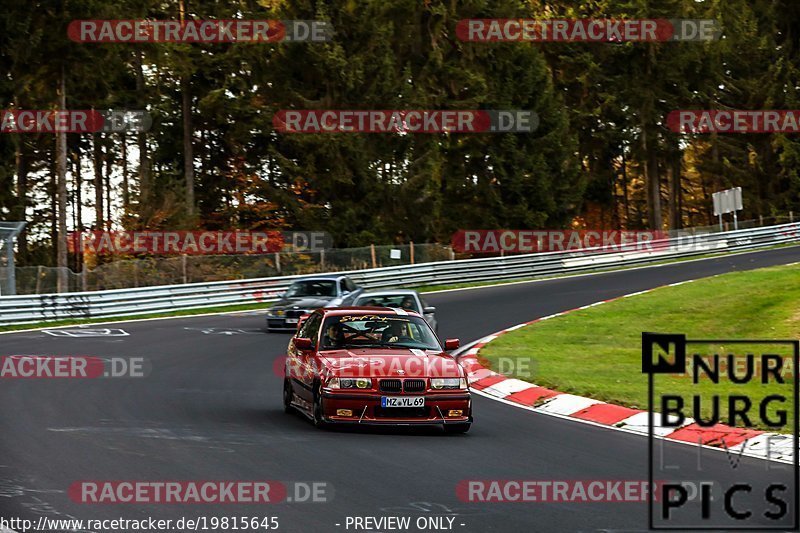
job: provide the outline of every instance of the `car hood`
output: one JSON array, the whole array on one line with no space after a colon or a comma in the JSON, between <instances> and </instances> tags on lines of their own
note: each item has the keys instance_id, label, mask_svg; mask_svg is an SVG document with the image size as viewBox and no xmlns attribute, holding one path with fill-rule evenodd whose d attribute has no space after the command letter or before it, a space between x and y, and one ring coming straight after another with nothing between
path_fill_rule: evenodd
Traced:
<instances>
[{"instance_id":1,"label":"car hood","mask_svg":"<svg viewBox=\"0 0 800 533\"><path fill-rule=\"evenodd\" d=\"M296 306L301 309L314 309L327 306L335 297L301 297L297 298L285 298L278 301L272 308L288 308Z\"/></svg>"},{"instance_id":2,"label":"car hood","mask_svg":"<svg viewBox=\"0 0 800 533\"><path fill-rule=\"evenodd\" d=\"M464 372L455 359L440 351L433 350L364 348L362 349L348 349L324 351L319 353L321 361L331 375L343 377L397 377L401 378L412 377L464 377Z\"/></svg>"}]
</instances>

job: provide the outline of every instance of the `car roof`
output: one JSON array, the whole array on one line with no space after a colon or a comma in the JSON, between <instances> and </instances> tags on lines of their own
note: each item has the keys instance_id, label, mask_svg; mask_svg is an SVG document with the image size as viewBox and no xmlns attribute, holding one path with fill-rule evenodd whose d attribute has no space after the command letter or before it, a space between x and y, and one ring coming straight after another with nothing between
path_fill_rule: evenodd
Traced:
<instances>
[{"instance_id":1,"label":"car roof","mask_svg":"<svg viewBox=\"0 0 800 533\"><path fill-rule=\"evenodd\" d=\"M295 280L292 282L303 281L311 281L320 280L320 281L324 280L328 281L333 280L337 280L341 278L345 278L348 276L342 275L333 274L329 275L322 274L313 276L303 277Z\"/></svg>"},{"instance_id":2,"label":"car roof","mask_svg":"<svg viewBox=\"0 0 800 533\"><path fill-rule=\"evenodd\" d=\"M402 316L409 315L420 317L418 313L414 311L405 310L401 309L384 307L360 306L351 306L347 307L323 308L316 310L325 316L344 316L356 312L380 315Z\"/></svg>"},{"instance_id":3,"label":"car roof","mask_svg":"<svg viewBox=\"0 0 800 533\"><path fill-rule=\"evenodd\" d=\"M418 295L417 291L410 289L398 289L394 290L387 290L370 292L366 292L359 295L359 300L365 297L375 296L398 295Z\"/></svg>"}]
</instances>

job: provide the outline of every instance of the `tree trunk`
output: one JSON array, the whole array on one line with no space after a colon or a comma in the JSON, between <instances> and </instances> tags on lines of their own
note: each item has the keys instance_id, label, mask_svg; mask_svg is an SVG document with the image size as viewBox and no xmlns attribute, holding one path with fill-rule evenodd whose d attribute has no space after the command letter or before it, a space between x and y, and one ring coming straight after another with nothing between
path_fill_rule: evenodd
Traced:
<instances>
[{"instance_id":1,"label":"tree trunk","mask_svg":"<svg viewBox=\"0 0 800 533\"><path fill-rule=\"evenodd\" d=\"M58 153L57 155L58 145L57 136L54 136L54 140L50 168L50 182L47 189L48 194L51 201L49 216L51 242L54 244L51 249L49 266L58 265L58 183Z\"/></svg>"},{"instance_id":2,"label":"tree trunk","mask_svg":"<svg viewBox=\"0 0 800 533\"><path fill-rule=\"evenodd\" d=\"M711 189L707 194L708 216L708 225L714 225L718 221L714 214L712 196L714 192L722 191L719 168L720 162L718 140L717 133L712 131L711 135L712 155L712 180Z\"/></svg>"},{"instance_id":3,"label":"tree trunk","mask_svg":"<svg viewBox=\"0 0 800 533\"><path fill-rule=\"evenodd\" d=\"M104 205L103 182L103 159L102 148L98 138L98 134L94 133L92 136L93 144L93 158L94 178L95 200L95 231L101 231L104 229Z\"/></svg>"},{"instance_id":4,"label":"tree trunk","mask_svg":"<svg viewBox=\"0 0 800 533\"><path fill-rule=\"evenodd\" d=\"M139 212L145 219L149 210L149 201L151 197L150 170L150 166L148 157L146 132L138 132L137 137L139 163L138 170L139 194ZM143 72L143 57L141 51L136 51L134 63L136 71L136 87L141 108L144 108L144 100L145 86Z\"/></svg>"},{"instance_id":5,"label":"tree trunk","mask_svg":"<svg viewBox=\"0 0 800 533\"><path fill-rule=\"evenodd\" d=\"M624 150L622 152L622 175L623 195L624 211L625 225L625 229L630 229L630 219L631 215L630 210L628 186L627 163Z\"/></svg>"},{"instance_id":6,"label":"tree trunk","mask_svg":"<svg viewBox=\"0 0 800 533\"><path fill-rule=\"evenodd\" d=\"M122 168L122 190L123 212L127 213L129 209L130 201L129 179L128 172L127 135L123 132L121 135L121 146Z\"/></svg>"},{"instance_id":7,"label":"tree trunk","mask_svg":"<svg viewBox=\"0 0 800 533\"><path fill-rule=\"evenodd\" d=\"M67 223L67 134L64 130L56 133L57 173L57 263L58 269L57 292L61 293L69 290L68 284L69 280L68 276ZM60 110L66 110L65 79L65 73L62 65L59 95L59 106Z\"/></svg>"},{"instance_id":8,"label":"tree trunk","mask_svg":"<svg viewBox=\"0 0 800 533\"><path fill-rule=\"evenodd\" d=\"M105 192L105 206L106 214L105 219L106 229L111 230L112 222L111 180L112 169L114 161L113 160L113 150L109 146L105 152L104 160L105 164L105 174L104 178Z\"/></svg>"},{"instance_id":9,"label":"tree trunk","mask_svg":"<svg viewBox=\"0 0 800 533\"><path fill-rule=\"evenodd\" d=\"M73 153L74 157L75 169L76 204L75 208L76 212L76 229L81 232L85 229L83 224L82 215L83 217L82 209L83 205L82 188L82 156L80 142L78 142Z\"/></svg>"},{"instance_id":10,"label":"tree trunk","mask_svg":"<svg viewBox=\"0 0 800 533\"><path fill-rule=\"evenodd\" d=\"M27 197L28 191L29 158L26 152L24 135L13 136L16 138L15 159L17 183L17 204L14 214L14 220L19 221L27 221L27 216L26 210L28 201ZM27 231L23 230L17 237L17 256L20 260L18 264L24 264L27 259Z\"/></svg>"},{"instance_id":11,"label":"tree trunk","mask_svg":"<svg viewBox=\"0 0 800 533\"><path fill-rule=\"evenodd\" d=\"M80 233L84 231L82 219L82 183L81 154L80 141L79 139L71 152L73 164L73 171L75 187L74 222L74 230ZM82 270L83 260L84 260L82 250L76 250L75 257L76 272Z\"/></svg>"},{"instance_id":12,"label":"tree trunk","mask_svg":"<svg viewBox=\"0 0 800 533\"><path fill-rule=\"evenodd\" d=\"M654 140L648 139L648 130L647 125L643 123L642 125L641 140L642 156L648 213L648 228L655 230L661 229L662 224L660 190L660 183L658 171L658 163L654 147Z\"/></svg>"},{"instance_id":13,"label":"tree trunk","mask_svg":"<svg viewBox=\"0 0 800 533\"><path fill-rule=\"evenodd\" d=\"M655 123L654 114L656 98L652 91L647 87L646 92L646 99L640 110L641 122L641 146L642 150L641 159L643 165L648 213L648 225L651 230L662 230L662 218L660 188L660 180L657 155L658 147L657 131L654 127ZM650 78L655 67L655 49L650 42L643 48L646 55L645 72L645 79Z\"/></svg>"},{"instance_id":14,"label":"tree trunk","mask_svg":"<svg viewBox=\"0 0 800 533\"><path fill-rule=\"evenodd\" d=\"M651 229L660 230L663 224L662 215L661 197L659 168L657 155L655 150L651 147L648 159L648 180L651 197L650 220Z\"/></svg>"},{"instance_id":15,"label":"tree trunk","mask_svg":"<svg viewBox=\"0 0 800 533\"><path fill-rule=\"evenodd\" d=\"M195 205L194 184L193 151L192 137L193 135L191 112L191 97L188 81L183 77L181 81L182 99L183 125L184 135L183 143L184 153L185 190L186 213L191 218L194 214Z\"/></svg>"},{"instance_id":16,"label":"tree trunk","mask_svg":"<svg viewBox=\"0 0 800 533\"><path fill-rule=\"evenodd\" d=\"M669 191L670 229L680 229L682 225L681 200L680 202L682 183L681 175L682 171L682 154L676 138L671 138L672 149L670 153L671 164L670 169Z\"/></svg>"},{"instance_id":17,"label":"tree trunk","mask_svg":"<svg viewBox=\"0 0 800 533\"><path fill-rule=\"evenodd\" d=\"M185 178L185 194L186 212L189 217L193 217L195 209L194 172L193 163L194 159L193 154L193 138L191 97L189 80L186 75L182 75L180 80L182 99L183 133L184 168ZM188 0L179 0L180 18L182 25L185 20Z\"/></svg>"}]
</instances>

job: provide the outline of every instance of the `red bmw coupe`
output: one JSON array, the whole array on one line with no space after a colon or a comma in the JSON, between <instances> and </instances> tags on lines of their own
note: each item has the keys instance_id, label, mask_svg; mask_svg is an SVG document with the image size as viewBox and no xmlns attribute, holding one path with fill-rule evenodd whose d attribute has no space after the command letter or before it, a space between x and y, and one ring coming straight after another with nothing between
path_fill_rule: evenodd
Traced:
<instances>
[{"instance_id":1,"label":"red bmw coupe","mask_svg":"<svg viewBox=\"0 0 800 533\"><path fill-rule=\"evenodd\" d=\"M297 410L306 415L319 427L335 424L401 425L439 425L448 433L463 433L469 430L472 420L470 391L464 369L446 352L458 348L458 339L446 340L444 349L424 318L417 313L400 309L376 307L319 308L303 320L289 345L286 363L283 399L286 412Z\"/></svg>"}]
</instances>

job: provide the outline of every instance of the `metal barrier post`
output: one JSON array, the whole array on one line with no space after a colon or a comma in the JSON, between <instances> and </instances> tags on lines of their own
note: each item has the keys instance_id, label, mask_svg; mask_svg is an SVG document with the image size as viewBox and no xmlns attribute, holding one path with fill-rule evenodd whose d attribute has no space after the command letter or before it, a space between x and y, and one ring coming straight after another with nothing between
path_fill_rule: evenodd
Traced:
<instances>
[{"instance_id":1,"label":"metal barrier post","mask_svg":"<svg viewBox=\"0 0 800 533\"><path fill-rule=\"evenodd\" d=\"M14 249L14 238L26 227L26 222L0 222L0 237L2 237L6 245L7 262L6 264L8 273L6 277L7 281L7 285L5 295L16 295L16 281Z\"/></svg>"}]
</instances>

